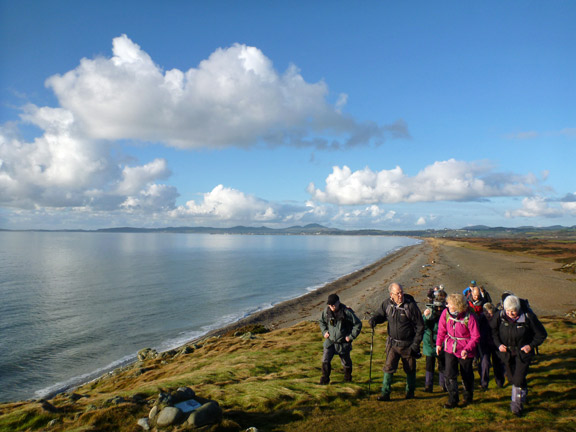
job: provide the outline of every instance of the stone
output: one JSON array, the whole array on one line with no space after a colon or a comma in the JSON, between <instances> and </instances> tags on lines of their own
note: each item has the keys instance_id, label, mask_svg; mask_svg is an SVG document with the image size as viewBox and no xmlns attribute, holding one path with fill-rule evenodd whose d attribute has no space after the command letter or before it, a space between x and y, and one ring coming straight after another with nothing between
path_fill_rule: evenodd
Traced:
<instances>
[{"instance_id":1,"label":"stone","mask_svg":"<svg viewBox=\"0 0 576 432\"><path fill-rule=\"evenodd\" d=\"M139 361L143 361L147 360L154 359L158 356L158 352L156 350L149 348L145 348L139 351L138 350L137 356Z\"/></svg>"},{"instance_id":2,"label":"stone","mask_svg":"<svg viewBox=\"0 0 576 432\"><path fill-rule=\"evenodd\" d=\"M196 427L201 427L207 425L215 424L221 422L222 418L222 410L218 403L214 401L210 401L202 406L196 410L189 416L188 421L188 425Z\"/></svg>"},{"instance_id":3,"label":"stone","mask_svg":"<svg viewBox=\"0 0 576 432\"><path fill-rule=\"evenodd\" d=\"M147 418L140 418L137 423L138 425L139 426L146 431L148 431L151 429L150 426L149 419Z\"/></svg>"},{"instance_id":4,"label":"stone","mask_svg":"<svg viewBox=\"0 0 576 432\"><path fill-rule=\"evenodd\" d=\"M173 407L169 406L161 410L156 420L157 426L162 427L173 425L178 423L182 420L183 414L180 409Z\"/></svg>"},{"instance_id":5,"label":"stone","mask_svg":"<svg viewBox=\"0 0 576 432\"><path fill-rule=\"evenodd\" d=\"M159 410L158 406L153 406L149 413L148 417L150 420L154 420L157 417Z\"/></svg>"},{"instance_id":6,"label":"stone","mask_svg":"<svg viewBox=\"0 0 576 432\"><path fill-rule=\"evenodd\" d=\"M174 404L191 399L195 398L195 391L188 387L179 387L172 395Z\"/></svg>"}]
</instances>

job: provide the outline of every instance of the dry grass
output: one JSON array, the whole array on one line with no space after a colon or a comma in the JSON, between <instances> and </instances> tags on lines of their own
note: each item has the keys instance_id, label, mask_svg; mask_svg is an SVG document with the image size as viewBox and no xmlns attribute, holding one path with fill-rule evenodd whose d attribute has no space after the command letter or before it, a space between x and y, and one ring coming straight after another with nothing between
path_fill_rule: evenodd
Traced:
<instances>
[{"instance_id":1,"label":"dry grass","mask_svg":"<svg viewBox=\"0 0 576 432\"><path fill-rule=\"evenodd\" d=\"M346 383L335 358L332 384L325 386L316 385L320 375L321 337L316 323L304 322L290 328L257 335L252 339L243 339L232 335L211 339L191 354L156 360L133 366L78 389L76 393L85 396L73 403L67 395L60 395L50 401L59 411L53 414L41 409L38 403L0 404L0 431L48 430L53 431L142 431L136 424L138 418L146 416L158 392L183 386L192 387L199 396L216 400L223 406L225 420L212 431L239 431L255 425L260 431L381 431L386 430L471 431L525 431L529 430L562 431L574 430L576 406L576 322L558 319L542 319L550 334L529 375L530 401L526 416L520 420L509 413L510 387L492 388L486 392L476 392L474 406L448 411L441 408L447 396L439 392L430 394L417 390L415 400L403 400L405 375L399 371L395 377L392 402L382 404L374 399L381 379L384 352L385 326L378 326L374 342L371 395L368 391L370 348L370 330L365 330L355 343L352 355L354 363L354 383ZM418 389L423 389L423 358L419 362ZM117 404L111 400L121 395L125 401ZM47 424L55 418L58 422L48 429ZM186 430L181 426L171 429L175 431Z\"/></svg>"}]
</instances>

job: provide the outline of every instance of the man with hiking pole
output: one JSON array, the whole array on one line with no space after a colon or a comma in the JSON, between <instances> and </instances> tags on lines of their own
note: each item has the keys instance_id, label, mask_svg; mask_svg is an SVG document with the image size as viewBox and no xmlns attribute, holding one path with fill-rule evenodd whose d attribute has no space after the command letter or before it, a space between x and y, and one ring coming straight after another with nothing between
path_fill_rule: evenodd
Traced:
<instances>
[{"instance_id":1,"label":"man with hiking pole","mask_svg":"<svg viewBox=\"0 0 576 432\"><path fill-rule=\"evenodd\" d=\"M327 306L323 312L319 323L322 334L324 338L322 364L322 375L319 384L324 385L329 384L331 371L331 362L335 354L339 355L344 371L344 379L348 382L352 382L352 361L350 355L352 348L352 341L357 338L360 333L362 326L362 322L355 314L353 310L340 302L338 295L332 294L328 296Z\"/></svg>"},{"instance_id":2,"label":"man with hiking pole","mask_svg":"<svg viewBox=\"0 0 576 432\"><path fill-rule=\"evenodd\" d=\"M401 359L407 378L405 399L413 399L416 383L416 361L420 356L420 344L423 338L424 326L422 315L413 297L404 293L401 284L393 283L388 287L390 297L383 302L379 309L369 321L371 327L374 328L378 324L388 321L388 336L386 346L386 360L384 368L384 374L381 394L377 397L377 401L390 401L390 396L393 376Z\"/></svg>"}]
</instances>

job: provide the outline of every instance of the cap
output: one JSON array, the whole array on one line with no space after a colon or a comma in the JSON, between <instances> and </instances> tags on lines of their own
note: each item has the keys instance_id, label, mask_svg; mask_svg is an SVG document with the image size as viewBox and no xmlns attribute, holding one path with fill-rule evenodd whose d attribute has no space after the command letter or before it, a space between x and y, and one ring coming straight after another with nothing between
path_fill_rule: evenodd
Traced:
<instances>
[{"instance_id":1,"label":"cap","mask_svg":"<svg viewBox=\"0 0 576 432\"><path fill-rule=\"evenodd\" d=\"M330 294L328 297L327 304L330 305L335 305L338 301L339 303L339 299L338 295L334 294Z\"/></svg>"},{"instance_id":2,"label":"cap","mask_svg":"<svg viewBox=\"0 0 576 432\"><path fill-rule=\"evenodd\" d=\"M472 286L476 286L476 281L474 280L472 280L470 284Z\"/></svg>"}]
</instances>

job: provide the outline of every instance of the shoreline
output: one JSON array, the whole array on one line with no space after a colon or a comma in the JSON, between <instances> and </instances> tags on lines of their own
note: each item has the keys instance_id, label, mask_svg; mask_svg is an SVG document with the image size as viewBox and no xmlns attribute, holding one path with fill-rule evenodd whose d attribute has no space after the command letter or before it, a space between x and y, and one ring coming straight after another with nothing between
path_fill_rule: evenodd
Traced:
<instances>
[{"instance_id":1,"label":"shoreline","mask_svg":"<svg viewBox=\"0 0 576 432\"><path fill-rule=\"evenodd\" d=\"M236 329L255 324L261 324L272 330L272 329L288 327L306 319L299 319L291 317L288 321L283 320L282 316L291 316L289 309L303 300L307 304L323 296L319 301L321 305L327 295L337 289L346 289L347 284L354 284L378 270L390 260L395 258L398 254L402 255L403 250L418 246L425 241L418 239L414 239L422 242L415 245L404 246L390 252L376 261L350 273L342 276L330 282L325 283L316 288L297 297L274 304L267 308L258 310L237 320L207 331L201 335L185 342L180 345L170 349L159 351L160 354L165 352L176 351L209 338L221 335ZM28 400L41 400L50 399L60 394L72 391L87 384L91 383L117 371L131 366L139 361L136 354L118 360L97 370L45 388L37 390L34 398Z\"/></svg>"},{"instance_id":2,"label":"shoreline","mask_svg":"<svg viewBox=\"0 0 576 432\"><path fill-rule=\"evenodd\" d=\"M497 304L503 291L511 291L520 297L529 299L533 310L540 316L561 316L576 309L576 284L569 275L554 271L559 265L554 262L535 257L522 256L471 248L453 241L427 238L415 245L406 246L389 254L369 265L337 279L301 296L278 303L269 308L255 312L239 320L210 331L181 345L177 350L194 343L252 325L261 325L271 330L290 327L303 321L317 320L325 306L328 295L336 292L343 303L352 308L360 319L365 320L388 296L387 288L390 283L397 282L403 285L405 292L412 295L418 303L419 308L423 310L428 289L442 283L448 293L461 292L473 278L486 287ZM45 395L42 399L49 399L58 394L70 391L101 378L138 361L134 360L107 370L95 378L79 384L70 385ZM552 281L558 295L550 296L542 287L549 286Z\"/></svg>"},{"instance_id":3,"label":"shoreline","mask_svg":"<svg viewBox=\"0 0 576 432\"><path fill-rule=\"evenodd\" d=\"M388 296L387 288L390 283L397 282L403 285L405 292L413 296L422 311L428 289L440 284L444 285L447 293L462 293L472 279L483 285L489 292L495 305L499 303L502 293L509 290L519 297L529 299L534 312L540 316L550 316L561 317L576 309L576 280L569 274L556 271L561 265L555 262L534 256L518 255L470 247L456 241L432 238L425 238L418 244L404 247L361 269L342 277L300 297L282 302L218 329L211 331L198 340L223 334L246 326L258 324L267 327L271 330L289 327L305 320L315 320L319 318L328 295L332 293L338 294L342 302L353 309L360 319L366 319ZM548 290L552 285L556 295L550 296Z\"/></svg>"}]
</instances>

